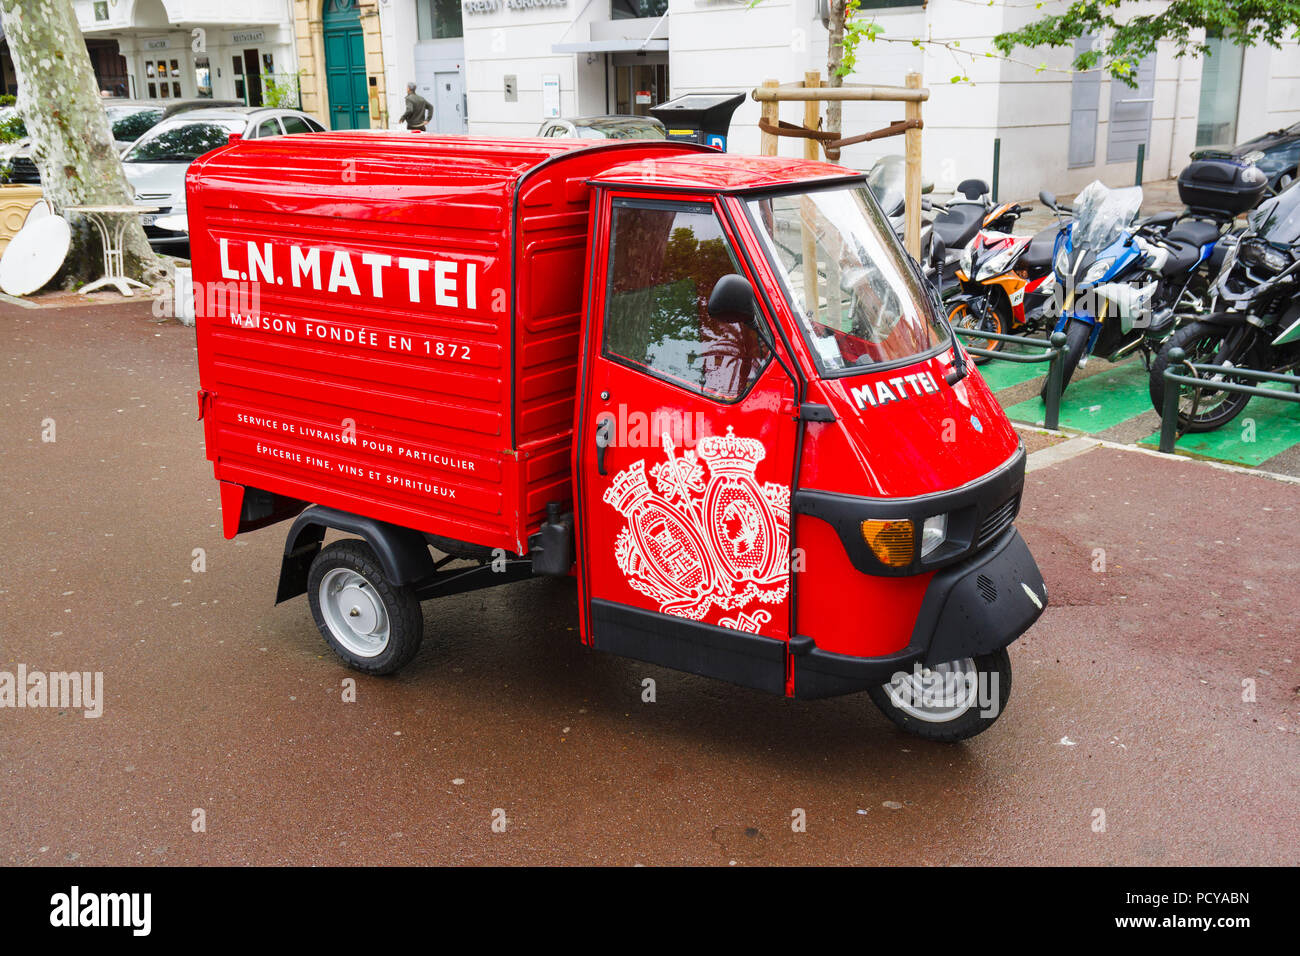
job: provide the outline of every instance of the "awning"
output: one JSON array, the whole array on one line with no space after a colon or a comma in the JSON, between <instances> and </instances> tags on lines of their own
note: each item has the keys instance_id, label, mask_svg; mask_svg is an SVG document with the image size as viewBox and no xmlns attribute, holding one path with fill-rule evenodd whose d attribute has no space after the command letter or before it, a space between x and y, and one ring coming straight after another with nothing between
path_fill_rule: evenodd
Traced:
<instances>
[{"instance_id":1,"label":"awning","mask_svg":"<svg viewBox=\"0 0 1300 956\"><path fill-rule=\"evenodd\" d=\"M662 52L669 50L668 33L668 13L658 18L614 19L589 22L589 39L563 41L552 45L552 53Z\"/></svg>"}]
</instances>

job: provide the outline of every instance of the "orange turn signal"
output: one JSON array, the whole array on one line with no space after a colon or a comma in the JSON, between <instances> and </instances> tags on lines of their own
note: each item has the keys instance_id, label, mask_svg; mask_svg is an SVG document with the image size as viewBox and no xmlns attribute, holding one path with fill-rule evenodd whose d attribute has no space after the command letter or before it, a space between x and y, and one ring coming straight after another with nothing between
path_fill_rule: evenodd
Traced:
<instances>
[{"instance_id":1,"label":"orange turn signal","mask_svg":"<svg viewBox=\"0 0 1300 956\"><path fill-rule=\"evenodd\" d=\"M915 552L915 535L912 521L905 519L885 520L869 519L861 522L861 533L864 541L871 549L879 561L889 567L902 568L912 565Z\"/></svg>"}]
</instances>

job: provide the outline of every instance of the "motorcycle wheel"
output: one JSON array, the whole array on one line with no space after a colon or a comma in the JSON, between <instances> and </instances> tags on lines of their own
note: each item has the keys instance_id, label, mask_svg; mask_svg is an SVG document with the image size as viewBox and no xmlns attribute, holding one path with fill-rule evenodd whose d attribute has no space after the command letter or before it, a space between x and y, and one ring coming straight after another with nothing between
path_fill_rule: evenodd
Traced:
<instances>
[{"instance_id":1,"label":"motorcycle wheel","mask_svg":"<svg viewBox=\"0 0 1300 956\"><path fill-rule=\"evenodd\" d=\"M1234 351L1239 354L1222 354L1229 328L1206 322L1194 322L1180 328L1164 343L1152 364L1149 379L1149 394L1156 412L1163 415L1165 390L1164 371L1169 364L1169 351L1175 347L1182 348L1191 363L1258 368L1262 365L1254 335ZM1187 433L1209 432L1223 427L1243 412L1252 397L1246 394L1186 386L1180 388L1178 421L1180 431ZM1219 380L1256 384L1243 379L1219 376ZM1195 415L1192 414L1195 397ZM1193 395L1199 390L1199 398Z\"/></svg>"},{"instance_id":2,"label":"motorcycle wheel","mask_svg":"<svg viewBox=\"0 0 1300 956\"><path fill-rule=\"evenodd\" d=\"M1067 323L1065 330L1067 339L1063 356L1062 383L1062 392L1067 387L1086 350L1092 329L1086 322L1072 320ZM1046 402L1047 383L1046 377L1040 389L1040 397Z\"/></svg>"},{"instance_id":3,"label":"motorcycle wheel","mask_svg":"<svg viewBox=\"0 0 1300 956\"><path fill-rule=\"evenodd\" d=\"M949 323L953 326L1001 334L1004 330L1001 319L996 309L989 308L986 301L982 320L971 307L969 301L959 301L951 309L948 315ZM995 339L966 339L966 345L995 351L1001 349L1002 343ZM982 365L990 361L990 357L971 354L976 365Z\"/></svg>"}]
</instances>

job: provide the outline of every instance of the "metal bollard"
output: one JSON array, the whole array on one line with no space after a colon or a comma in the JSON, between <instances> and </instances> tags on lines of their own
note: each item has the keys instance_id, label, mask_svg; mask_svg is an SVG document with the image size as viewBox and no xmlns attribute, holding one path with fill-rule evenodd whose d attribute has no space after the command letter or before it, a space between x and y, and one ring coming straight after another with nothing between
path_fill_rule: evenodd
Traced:
<instances>
[{"instance_id":1,"label":"metal bollard","mask_svg":"<svg viewBox=\"0 0 1300 956\"><path fill-rule=\"evenodd\" d=\"M1057 430L1059 423L1059 415L1062 391L1064 349L1068 338L1064 332L1058 331L1051 335L1049 343L1054 351L1050 360L1046 386L1044 427L1051 430Z\"/></svg>"},{"instance_id":2,"label":"metal bollard","mask_svg":"<svg viewBox=\"0 0 1300 956\"><path fill-rule=\"evenodd\" d=\"M1000 155L1000 149L1001 143L1000 138L995 138L993 146L993 159L992 176L991 201L997 204L999 189Z\"/></svg>"},{"instance_id":3,"label":"metal bollard","mask_svg":"<svg viewBox=\"0 0 1300 956\"><path fill-rule=\"evenodd\" d=\"M1179 385L1171 380L1171 376L1177 374L1186 359L1186 352L1177 346L1169 351L1168 362L1163 372L1164 390L1161 431L1159 449L1163 453L1174 453L1178 426Z\"/></svg>"},{"instance_id":4,"label":"metal bollard","mask_svg":"<svg viewBox=\"0 0 1300 956\"><path fill-rule=\"evenodd\" d=\"M1142 186L1145 154L1146 147L1144 142L1137 145L1136 163L1135 186Z\"/></svg>"}]
</instances>

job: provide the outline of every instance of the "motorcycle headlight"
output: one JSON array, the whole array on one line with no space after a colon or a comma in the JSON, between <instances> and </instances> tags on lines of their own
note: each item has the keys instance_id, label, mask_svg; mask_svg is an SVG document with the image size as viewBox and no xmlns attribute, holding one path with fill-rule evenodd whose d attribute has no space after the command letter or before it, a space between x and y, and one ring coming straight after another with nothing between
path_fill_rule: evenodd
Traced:
<instances>
[{"instance_id":1,"label":"motorcycle headlight","mask_svg":"<svg viewBox=\"0 0 1300 956\"><path fill-rule=\"evenodd\" d=\"M1054 263L1054 269L1056 273L1064 277L1068 277L1070 267L1068 251L1063 245L1055 256Z\"/></svg>"},{"instance_id":2,"label":"motorcycle headlight","mask_svg":"<svg viewBox=\"0 0 1300 956\"><path fill-rule=\"evenodd\" d=\"M1283 252L1261 242L1251 242L1240 245L1239 250L1239 257L1246 265L1258 267L1270 273L1275 274L1280 272L1290 264L1289 257Z\"/></svg>"},{"instance_id":3,"label":"motorcycle headlight","mask_svg":"<svg viewBox=\"0 0 1300 956\"><path fill-rule=\"evenodd\" d=\"M959 263L959 268L967 277L974 278L972 274L973 265L974 239L964 248Z\"/></svg>"},{"instance_id":4,"label":"motorcycle headlight","mask_svg":"<svg viewBox=\"0 0 1300 956\"><path fill-rule=\"evenodd\" d=\"M924 559L946 540L946 530L947 514L941 514L927 518L924 522L922 527L920 556Z\"/></svg>"},{"instance_id":5,"label":"motorcycle headlight","mask_svg":"<svg viewBox=\"0 0 1300 956\"><path fill-rule=\"evenodd\" d=\"M1013 249L1000 252L981 265L978 275L974 277L977 281L982 281L987 278L991 278L1005 273L1008 269L1015 250Z\"/></svg>"},{"instance_id":6,"label":"motorcycle headlight","mask_svg":"<svg viewBox=\"0 0 1300 956\"><path fill-rule=\"evenodd\" d=\"M1093 263L1084 275L1083 284L1087 285L1095 282L1099 282L1112 267L1115 262L1115 257L1100 259Z\"/></svg>"}]
</instances>

